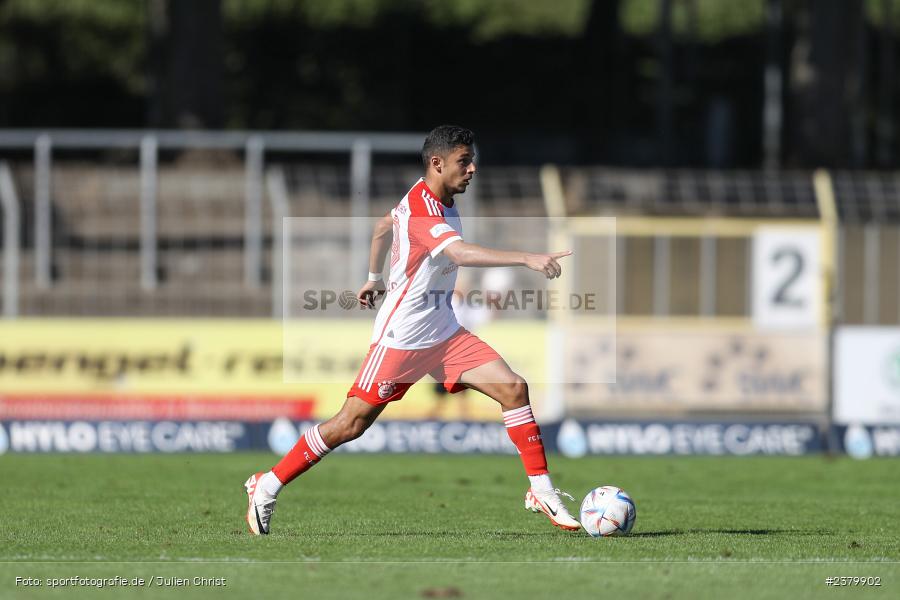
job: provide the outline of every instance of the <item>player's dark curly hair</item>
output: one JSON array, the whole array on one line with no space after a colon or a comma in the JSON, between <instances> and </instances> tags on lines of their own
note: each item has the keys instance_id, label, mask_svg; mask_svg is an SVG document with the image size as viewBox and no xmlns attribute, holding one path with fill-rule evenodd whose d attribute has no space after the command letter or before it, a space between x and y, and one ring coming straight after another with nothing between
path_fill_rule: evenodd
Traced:
<instances>
[{"instance_id":1,"label":"player's dark curly hair","mask_svg":"<svg viewBox=\"0 0 900 600\"><path fill-rule=\"evenodd\" d=\"M441 125L432 130L426 137L422 150L422 159L424 167L427 171L432 156L445 156L454 149L459 146L471 146L474 142L474 135L472 131L461 127L450 125Z\"/></svg>"}]
</instances>

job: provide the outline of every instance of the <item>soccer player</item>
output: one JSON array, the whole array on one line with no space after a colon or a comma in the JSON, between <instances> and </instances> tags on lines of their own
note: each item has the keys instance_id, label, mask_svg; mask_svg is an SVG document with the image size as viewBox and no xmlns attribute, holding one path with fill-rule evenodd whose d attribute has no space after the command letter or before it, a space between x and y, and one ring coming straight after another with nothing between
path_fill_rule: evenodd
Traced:
<instances>
[{"instance_id":1,"label":"soccer player","mask_svg":"<svg viewBox=\"0 0 900 600\"><path fill-rule=\"evenodd\" d=\"M400 400L413 384L428 373L441 382L451 394L469 387L492 398L500 405L508 434L518 451L531 485L525 496L525 509L544 513L556 527L574 531L581 526L564 505L550 478L539 426L533 416L526 382L486 343L459 325L449 301L459 266L480 267L523 266L555 279L562 273L557 259L569 255L571 251L542 254L495 250L465 242L454 196L465 192L476 171L472 131L454 126L439 126L428 134L421 153L426 172L393 210L376 224L371 247L368 280L358 293L360 304L372 308L378 296L387 293L376 317L370 349L339 413L308 430L288 453L269 471L254 473L245 483L249 501L247 520L252 534L268 534L276 499L282 488L323 459L331 450L362 435L390 402ZM391 252L389 284L386 289L380 274L389 248Z\"/></svg>"}]
</instances>

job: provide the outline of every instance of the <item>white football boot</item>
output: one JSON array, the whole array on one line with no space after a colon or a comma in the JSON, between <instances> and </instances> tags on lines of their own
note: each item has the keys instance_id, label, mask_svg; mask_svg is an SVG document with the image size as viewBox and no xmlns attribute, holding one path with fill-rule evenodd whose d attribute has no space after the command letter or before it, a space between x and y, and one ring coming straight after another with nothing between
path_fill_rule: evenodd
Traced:
<instances>
[{"instance_id":1,"label":"white football boot","mask_svg":"<svg viewBox=\"0 0 900 600\"><path fill-rule=\"evenodd\" d=\"M258 472L248 478L244 485L246 489L249 504L246 519L251 533L255 535L265 535L269 534L271 518L275 508L276 499L263 492L257 485L264 472Z\"/></svg>"},{"instance_id":2,"label":"white football boot","mask_svg":"<svg viewBox=\"0 0 900 600\"><path fill-rule=\"evenodd\" d=\"M560 497L560 493L574 501L572 496L557 489L545 491L535 491L531 487L525 494L525 508L535 513L542 512L547 515L553 525L568 531L578 531L581 527L580 522L570 514Z\"/></svg>"}]
</instances>

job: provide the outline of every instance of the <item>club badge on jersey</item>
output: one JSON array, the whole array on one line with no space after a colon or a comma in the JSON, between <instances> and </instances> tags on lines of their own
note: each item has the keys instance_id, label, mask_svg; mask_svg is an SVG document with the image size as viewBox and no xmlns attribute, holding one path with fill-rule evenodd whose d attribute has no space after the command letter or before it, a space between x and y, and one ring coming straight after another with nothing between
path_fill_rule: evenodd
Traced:
<instances>
[{"instance_id":1,"label":"club badge on jersey","mask_svg":"<svg viewBox=\"0 0 900 600\"><path fill-rule=\"evenodd\" d=\"M382 399L386 399L392 395L395 391L396 387L395 383L392 381L382 381L378 386L378 396Z\"/></svg>"}]
</instances>

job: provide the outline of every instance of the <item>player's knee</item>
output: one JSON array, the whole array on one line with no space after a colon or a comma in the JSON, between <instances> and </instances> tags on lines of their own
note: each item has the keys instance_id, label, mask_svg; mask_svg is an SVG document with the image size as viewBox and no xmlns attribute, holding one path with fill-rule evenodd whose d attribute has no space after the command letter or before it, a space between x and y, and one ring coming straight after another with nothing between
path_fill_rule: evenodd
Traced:
<instances>
[{"instance_id":1,"label":"player's knee","mask_svg":"<svg viewBox=\"0 0 900 600\"><path fill-rule=\"evenodd\" d=\"M358 418L351 421L348 425L345 431L347 437L346 441L351 441L358 438L368 429L369 423L363 419Z\"/></svg>"},{"instance_id":2,"label":"player's knee","mask_svg":"<svg viewBox=\"0 0 900 600\"><path fill-rule=\"evenodd\" d=\"M370 423L364 419L357 416L355 417L349 417L342 419L339 423L338 431L341 438L341 443L345 443L359 438L366 430Z\"/></svg>"},{"instance_id":3,"label":"player's knee","mask_svg":"<svg viewBox=\"0 0 900 600\"><path fill-rule=\"evenodd\" d=\"M363 419L356 417L350 417L343 415L338 415L331 420L328 424L328 435L325 441L333 448L358 438L363 434L368 427L369 423Z\"/></svg>"},{"instance_id":4,"label":"player's knee","mask_svg":"<svg viewBox=\"0 0 900 600\"><path fill-rule=\"evenodd\" d=\"M513 384L513 393L516 401L521 407L529 403L529 392L527 382L520 376L516 375L515 381Z\"/></svg>"},{"instance_id":5,"label":"player's knee","mask_svg":"<svg viewBox=\"0 0 900 600\"><path fill-rule=\"evenodd\" d=\"M505 408L510 409L519 408L529 403L529 398L527 382L523 378L518 375L514 375L511 381L505 387L504 397L501 401Z\"/></svg>"}]
</instances>

